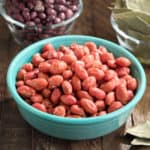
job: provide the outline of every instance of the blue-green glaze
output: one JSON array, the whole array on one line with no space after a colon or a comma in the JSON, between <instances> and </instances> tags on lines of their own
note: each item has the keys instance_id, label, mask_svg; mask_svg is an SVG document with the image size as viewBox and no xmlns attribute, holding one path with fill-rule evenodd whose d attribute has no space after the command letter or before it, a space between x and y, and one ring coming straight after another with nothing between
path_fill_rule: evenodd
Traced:
<instances>
[{"instance_id":1,"label":"blue-green glaze","mask_svg":"<svg viewBox=\"0 0 150 150\"><path fill-rule=\"evenodd\" d=\"M99 38L92 37L88 36L74 35L69 35L67 36L62 36L51 38L44 40L38 42L26 48L17 55L13 60L9 67L7 75L7 83L8 89L10 93L15 101L23 118L32 126L42 132L48 135L60 138L67 139L77 140L84 139L90 139L105 135L119 128L123 124L124 124L128 117L131 113L136 104L140 101L144 93L146 86L146 79L145 74L143 68L137 59L129 52L115 43ZM52 115L42 112L34 108L25 102L18 94L16 90L15 84L16 80L16 75L20 67L24 64L30 61L33 55L41 50L44 44L51 43L57 48L62 45L69 45L74 42L82 44L88 41L92 41L99 45L103 45L116 56L124 56L128 58L132 61L132 72L133 76L137 78L138 82L138 88L136 93L132 101L122 108L116 111L103 116L87 118L77 118L79 119L71 118L65 118Z\"/></svg>"}]
</instances>

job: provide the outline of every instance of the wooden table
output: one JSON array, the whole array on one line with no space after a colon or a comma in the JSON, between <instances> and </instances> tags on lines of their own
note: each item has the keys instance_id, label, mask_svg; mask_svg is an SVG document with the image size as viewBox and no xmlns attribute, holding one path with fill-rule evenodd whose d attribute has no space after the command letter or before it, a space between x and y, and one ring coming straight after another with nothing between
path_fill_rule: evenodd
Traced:
<instances>
[{"instance_id":1,"label":"wooden table","mask_svg":"<svg viewBox=\"0 0 150 150\"><path fill-rule=\"evenodd\" d=\"M9 96L5 82L7 69L8 65L12 59L17 53L22 48L14 43L13 39L8 30L5 23L1 17L0 19L0 80L0 150L146 150L150 149L150 147L134 147L129 144L131 139L123 136L123 132L126 127L129 127L140 123L147 119L150 119L150 78L147 78L147 88L143 98L134 110L132 114L129 118L126 124L116 131L106 136L102 137L92 140L76 141L72 141L62 140L47 136L37 131L30 126L23 120L18 111L16 105L10 96ZM83 34L96 36L100 37L116 42L115 34L111 27L109 19L110 17L110 12L107 8L113 0L84 0L84 10L81 17L78 20L76 24L72 33L79 34ZM150 69L147 67L145 70L147 77L150 77Z\"/></svg>"}]
</instances>

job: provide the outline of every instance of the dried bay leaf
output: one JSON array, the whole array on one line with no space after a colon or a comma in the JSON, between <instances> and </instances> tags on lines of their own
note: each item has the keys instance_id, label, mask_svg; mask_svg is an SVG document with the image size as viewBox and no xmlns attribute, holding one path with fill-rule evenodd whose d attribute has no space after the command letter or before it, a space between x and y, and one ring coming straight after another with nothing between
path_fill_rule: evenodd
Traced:
<instances>
[{"instance_id":1,"label":"dried bay leaf","mask_svg":"<svg viewBox=\"0 0 150 150\"><path fill-rule=\"evenodd\" d=\"M131 135L135 136L139 138L149 139L150 141L150 121L147 121L144 123L131 128L127 129L126 132L127 133Z\"/></svg>"},{"instance_id":2,"label":"dried bay leaf","mask_svg":"<svg viewBox=\"0 0 150 150\"><path fill-rule=\"evenodd\" d=\"M116 23L115 25L119 26L117 27L132 38L134 40L129 39L125 37L122 37L125 43L124 43L126 48L132 51L135 55L142 63L146 64L150 64L150 0L116 0L114 4L115 5L114 8L111 8L112 12L112 16L114 20L115 21L111 23ZM140 3L140 7L135 5L139 5ZM141 40L140 42L137 40Z\"/></svg>"},{"instance_id":3,"label":"dried bay leaf","mask_svg":"<svg viewBox=\"0 0 150 150\"><path fill-rule=\"evenodd\" d=\"M126 0L126 5L128 9L133 9L131 10L137 11L148 14L150 15L150 0Z\"/></svg>"},{"instance_id":4,"label":"dried bay leaf","mask_svg":"<svg viewBox=\"0 0 150 150\"><path fill-rule=\"evenodd\" d=\"M145 41L150 41L150 35L146 35L135 31L133 30L128 29L127 31L128 35L137 39Z\"/></svg>"},{"instance_id":5,"label":"dried bay leaf","mask_svg":"<svg viewBox=\"0 0 150 150\"><path fill-rule=\"evenodd\" d=\"M129 28L138 32L140 32L144 34L150 34L150 26L148 22L145 23L145 22L138 17L136 13L130 12L123 12L125 13L120 13L114 14L114 19L117 20L115 21L120 20L121 23L121 19L123 23L124 21L124 26L128 25Z\"/></svg>"},{"instance_id":6,"label":"dried bay leaf","mask_svg":"<svg viewBox=\"0 0 150 150\"><path fill-rule=\"evenodd\" d=\"M145 19L144 19L139 16L136 17L147 26L150 27L149 21L148 23Z\"/></svg>"},{"instance_id":7,"label":"dried bay leaf","mask_svg":"<svg viewBox=\"0 0 150 150\"><path fill-rule=\"evenodd\" d=\"M141 145L146 146L150 146L150 140L148 139L134 138L131 142L132 145L138 145L136 146Z\"/></svg>"},{"instance_id":8,"label":"dried bay leaf","mask_svg":"<svg viewBox=\"0 0 150 150\"><path fill-rule=\"evenodd\" d=\"M115 5L114 8L125 8L125 0L116 0L114 4Z\"/></svg>"},{"instance_id":9,"label":"dried bay leaf","mask_svg":"<svg viewBox=\"0 0 150 150\"><path fill-rule=\"evenodd\" d=\"M130 9L124 8L110 8L113 12L114 13L122 13L132 11Z\"/></svg>"}]
</instances>

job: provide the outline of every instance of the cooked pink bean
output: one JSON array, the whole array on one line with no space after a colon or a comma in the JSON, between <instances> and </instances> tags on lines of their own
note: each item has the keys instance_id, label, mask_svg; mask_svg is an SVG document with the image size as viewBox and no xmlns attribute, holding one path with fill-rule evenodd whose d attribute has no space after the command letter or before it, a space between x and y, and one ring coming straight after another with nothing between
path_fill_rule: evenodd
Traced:
<instances>
[{"instance_id":1,"label":"cooked pink bean","mask_svg":"<svg viewBox=\"0 0 150 150\"><path fill-rule=\"evenodd\" d=\"M94 97L96 97L96 98L101 100L105 98L106 94L104 91L98 88L94 87L90 87L89 90L89 94Z\"/></svg>"},{"instance_id":2,"label":"cooked pink bean","mask_svg":"<svg viewBox=\"0 0 150 150\"><path fill-rule=\"evenodd\" d=\"M87 113L94 114L97 112L97 108L94 102L88 99L84 98L83 97L80 101L80 103L83 108Z\"/></svg>"},{"instance_id":3,"label":"cooked pink bean","mask_svg":"<svg viewBox=\"0 0 150 150\"><path fill-rule=\"evenodd\" d=\"M127 89L125 85L121 84L122 85L117 86L116 91L116 96L117 100L121 102L123 104L129 103L128 102L128 98L129 100L128 96L128 92Z\"/></svg>"},{"instance_id":4,"label":"cooked pink bean","mask_svg":"<svg viewBox=\"0 0 150 150\"><path fill-rule=\"evenodd\" d=\"M81 82L79 78L75 75L72 77L71 83L74 91L78 91L81 90Z\"/></svg>"},{"instance_id":5,"label":"cooked pink bean","mask_svg":"<svg viewBox=\"0 0 150 150\"><path fill-rule=\"evenodd\" d=\"M93 100L93 97L89 95L90 94L86 91L82 90L81 91L77 91L77 96L79 99L84 98L86 98L90 100Z\"/></svg>"},{"instance_id":6,"label":"cooked pink bean","mask_svg":"<svg viewBox=\"0 0 150 150\"><path fill-rule=\"evenodd\" d=\"M113 70L110 69L105 71L105 75L104 80L108 81L112 79L117 76L117 73Z\"/></svg>"},{"instance_id":7,"label":"cooked pink bean","mask_svg":"<svg viewBox=\"0 0 150 150\"><path fill-rule=\"evenodd\" d=\"M23 65L22 69L24 69L28 72L33 70L33 64L32 63L28 63L24 65Z\"/></svg>"},{"instance_id":8,"label":"cooked pink bean","mask_svg":"<svg viewBox=\"0 0 150 150\"><path fill-rule=\"evenodd\" d=\"M105 101L106 105L111 105L111 103L115 101L115 93L113 92L109 92L106 96Z\"/></svg>"},{"instance_id":9,"label":"cooked pink bean","mask_svg":"<svg viewBox=\"0 0 150 150\"><path fill-rule=\"evenodd\" d=\"M62 60L68 64L71 64L77 60L76 56L72 54L66 54L60 59Z\"/></svg>"},{"instance_id":10,"label":"cooked pink bean","mask_svg":"<svg viewBox=\"0 0 150 150\"><path fill-rule=\"evenodd\" d=\"M137 88L137 80L134 78L130 78L132 79L128 79L127 82L127 88L133 91Z\"/></svg>"},{"instance_id":11,"label":"cooked pink bean","mask_svg":"<svg viewBox=\"0 0 150 150\"><path fill-rule=\"evenodd\" d=\"M59 87L63 81L63 77L60 75L55 75L51 76L48 80L48 85L49 83L48 87L51 89L57 87Z\"/></svg>"},{"instance_id":12,"label":"cooked pink bean","mask_svg":"<svg viewBox=\"0 0 150 150\"><path fill-rule=\"evenodd\" d=\"M48 83L48 81L46 79L42 78L37 78L32 80L28 80L27 79L26 84L30 86L36 90L38 91L42 90L47 87Z\"/></svg>"},{"instance_id":13,"label":"cooked pink bean","mask_svg":"<svg viewBox=\"0 0 150 150\"><path fill-rule=\"evenodd\" d=\"M79 65L76 65L75 68L75 72L78 77L82 80L86 79L88 76L88 74L85 68Z\"/></svg>"},{"instance_id":14,"label":"cooked pink bean","mask_svg":"<svg viewBox=\"0 0 150 150\"><path fill-rule=\"evenodd\" d=\"M50 73L55 74L60 74L64 72L67 68L67 64L63 61L57 60L58 61L54 61L51 63L50 72Z\"/></svg>"},{"instance_id":15,"label":"cooked pink bean","mask_svg":"<svg viewBox=\"0 0 150 150\"><path fill-rule=\"evenodd\" d=\"M25 69L20 69L18 73L17 74L17 79L20 80L24 80L24 75L27 73Z\"/></svg>"},{"instance_id":16,"label":"cooked pink bean","mask_svg":"<svg viewBox=\"0 0 150 150\"><path fill-rule=\"evenodd\" d=\"M60 98L63 103L67 105L73 105L77 103L77 100L74 96L70 95L62 95Z\"/></svg>"},{"instance_id":17,"label":"cooked pink bean","mask_svg":"<svg viewBox=\"0 0 150 150\"><path fill-rule=\"evenodd\" d=\"M32 59L32 62L34 66L38 66L41 62L44 62L44 57L43 59L39 53L38 53L34 55Z\"/></svg>"},{"instance_id":18,"label":"cooked pink bean","mask_svg":"<svg viewBox=\"0 0 150 150\"><path fill-rule=\"evenodd\" d=\"M62 87L64 94L68 95L66 94L72 94L72 89L73 91L72 86L70 82L65 80L65 81L62 82Z\"/></svg>"},{"instance_id":19,"label":"cooked pink bean","mask_svg":"<svg viewBox=\"0 0 150 150\"><path fill-rule=\"evenodd\" d=\"M113 102L108 108L108 111L109 113L117 110L121 108L123 107L121 106L123 106L121 102L117 101Z\"/></svg>"},{"instance_id":20,"label":"cooked pink bean","mask_svg":"<svg viewBox=\"0 0 150 150\"><path fill-rule=\"evenodd\" d=\"M38 67L39 67L39 71L46 73L48 73L50 70L51 65L47 62L41 62Z\"/></svg>"},{"instance_id":21,"label":"cooked pink bean","mask_svg":"<svg viewBox=\"0 0 150 150\"><path fill-rule=\"evenodd\" d=\"M129 67L131 65L131 61L127 58L123 57L118 57L120 58L116 58L116 64L122 67Z\"/></svg>"},{"instance_id":22,"label":"cooked pink bean","mask_svg":"<svg viewBox=\"0 0 150 150\"><path fill-rule=\"evenodd\" d=\"M37 109L44 112L47 112L45 105L38 103L34 103L32 106Z\"/></svg>"},{"instance_id":23,"label":"cooked pink bean","mask_svg":"<svg viewBox=\"0 0 150 150\"><path fill-rule=\"evenodd\" d=\"M85 90L89 90L90 87L96 87L96 80L94 76L89 76L91 77L87 77L82 83L83 89Z\"/></svg>"},{"instance_id":24,"label":"cooked pink bean","mask_svg":"<svg viewBox=\"0 0 150 150\"><path fill-rule=\"evenodd\" d=\"M31 97L31 101L34 103L41 103L43 100L43 98L41 94L36 94L32 96Z\"/></svg>"},{"instance_id":25,"label":"cooked pink bean","mask_svg":"<svg viewBox=\"0 0 150 150\"><path fill-rule=\"evenodd\" d=\"M99 69L95 67L92 67L88 69L88 72L89 76L93 76L97 79L95 80L102 80L104 77L105 76L104 71Z\"/></svg>"},{"instance_id":26,"label":"cooked pink bean","mask_svg":"<svg viewBox=\"0 0 150 150\"><path fill-rule=\"evenodd\" d=\"M28 86L24 85L22 86L21 86L17 88L17 92L23 97L25 97L29 98L34 95L35 95L35 90L32 88Z\"/></svg>"},{"instance_id":27,"label":"cooked pink bean","mask_svg":"<svg viewBox=\"0 0 150 150\"><path fill-rule=\"evenodd\" d=\"M50 89L49 88L45 88L42 90L42 94L45 98L49 98L51 93Z\"/></svg>"},{"instance_id":28,"label":"cooked pink bean","mask_svg":"<svg viewBox=\"0 0 150 150\"><path fill-rule=\"evenodd\" d=\"M61 90L59 88L55 88L52 93L50 99L54 104L57 104L60 100L60 98L62 94Z\"/></svg>"},{"instance_id":29,"label":"cooked pink bean","mask_svg":"<svg viewBox=\"0 0 150 150\"><path fill-rule=\"evenodd\" d=\"M105 109L105 102L102 100L97 100L95 103L96 106L98 111L101 111Z\"/></svg>"},{"instance_id":30,"label":"cooked pink bean","mask_svg":"<svg viewBox=\"0 0 150 150\"><path fill-rule=\"evenodd\" d=\"M19 87L24 85L24 81L22 80L20 80L16 82L16 86Z\"/></svg>"},{"instance_id":31,"label":"cooked pink bean","mask_svg":"<svg viewBox=\"0 0 150 150\"><path fill-rule=\"evenodd\" d=\"M62 75L63 75L64 80L65 79L68 79L72 77L73 73L71 70L65 70Z\"/></svg>"},{"instance_id":32,"label":"cooked pink bean","mask_svg":"<svg viewBox=\"0 0 150 150\"><path fill-rule=\"evenodd\" d=\"M65 117L66 113L65 107L61 105L60 106L56 106L53 111L53 114L58 116Z\"/></svg>"},{"instance_id":33,"label":"cooked pink bean","mask_svg":"<svg viewBox=\"0 0 150 150\"><path fill-rule=\"evenodd\" d=\"M83 117L85 117L85 113L83 108L77 105L72 105L70 109L71 113L76 114L74 115L79 115Z\"/></svg>"}]
</instances>

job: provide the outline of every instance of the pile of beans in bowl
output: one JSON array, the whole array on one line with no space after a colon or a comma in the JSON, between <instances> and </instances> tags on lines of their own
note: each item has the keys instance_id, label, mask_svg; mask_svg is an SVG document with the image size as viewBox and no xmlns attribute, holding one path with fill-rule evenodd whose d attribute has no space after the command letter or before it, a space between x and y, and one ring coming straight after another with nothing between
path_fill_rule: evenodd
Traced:
<instances>
[{"instance_id":1,"label":"pile of beans in bowl","mask_svg":"<svg viewBox=\"0 0 150 150\"><path fill-rule=\"evenodd\" d=\"M67 24L66 26L62 25L60 27L52 28L51 29L51 25L57 24L69 19L78 11L79 7L79 0L5 0L5 5L6 13L14 19L26 25L26 28L15 27L17 28L17 32L19 32L20 38L22 38L25 40L31 41L31 42L35 41L39 39L47 38L51 36L61 35L65 33L71 24Z\"/></svg>"},{"instance_id":2,"label":"pile of beans in bowl","mask_svg":"<svg viewBox=\"0 0 150 150\"><path fill-rule=\"evenodd\" d=\"M44 45L40 53L36 53L32 58L32 61L28 63L23 65L18 72L16 85L17 91L24 100L35 108L44 112L59 116L76 118L87 117L101 116L119 109L131 101L134 96L137 86L137 81L130 73L131 61L127 58L121 56L116 58L112 53L108 52L106 48L102 46L96 46L96 44L92 42L87 42L83 45L73 43L69 46L60 46L56 51L52 44L48 44Z\"/></svg>"}]
</instances>

